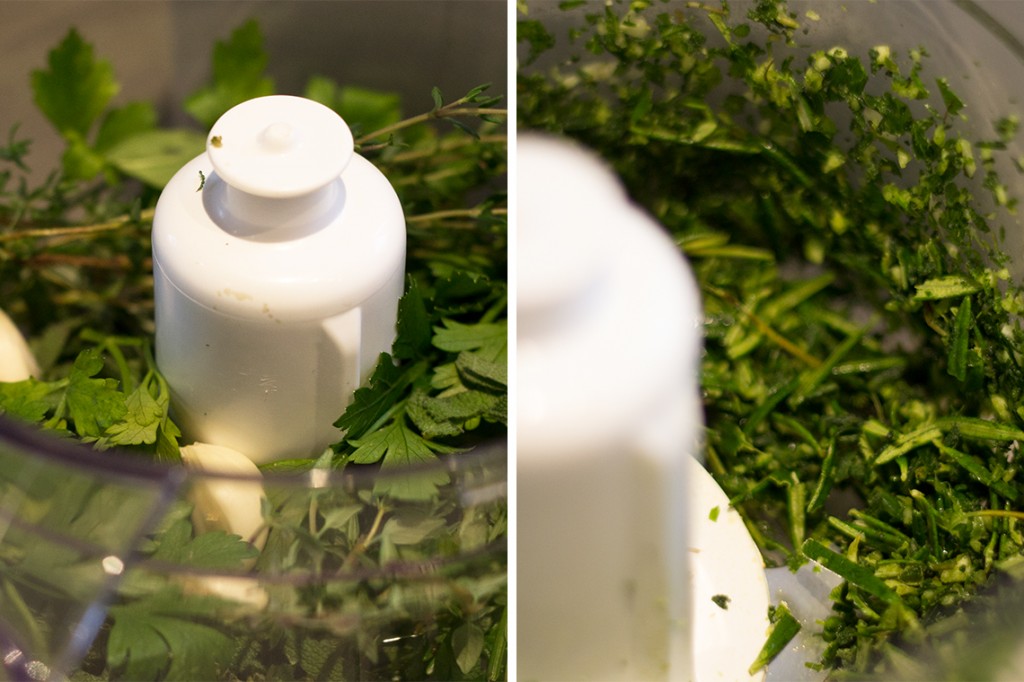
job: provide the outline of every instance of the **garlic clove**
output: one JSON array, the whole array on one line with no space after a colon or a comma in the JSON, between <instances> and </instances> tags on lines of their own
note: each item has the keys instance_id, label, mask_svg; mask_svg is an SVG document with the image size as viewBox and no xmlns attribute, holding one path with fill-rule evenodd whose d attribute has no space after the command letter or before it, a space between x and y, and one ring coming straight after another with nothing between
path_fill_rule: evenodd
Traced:
<instances>
[{"instance_id":1,"label":"garlic clove","mask_svg":"<svg viewBox=\"0 0 1024 682\"><path fill-rule=\"evenodd\" d=\"M193 523L198 533L218 530L238 535L261 550L266 540L267 532L262 513L262 502L265 496L261 481L262 475L257 466L246 456L231 448L205 443L195 443L181 448L181 456L185 466L197 472L233 476L238 478L219 478L215 476L198 476L193 480L190 495L194 504Z\"/></svg>"},{"instance_id":2,"label":"garlic clove","mask_svg":"<svg viewBox=\"0 0 1024 682\"><path fill-rule=\"evenodd\" d=\"M187 578L183 584L183 588L186 594L206 595L220 598L234 603L246 610L262 610L266 608L269 602L269 594L259 583L255 578L247 576L196 576Z\"/></svg>"},{"instance_id":3,"label":"garlic clove","mask_svg":"<svg viewBox=\"0 0 1024 682\"><path fill-rule=\"evenodd\" d=\"M17 327L4 311L0 309L0 382L13 382L22 381L32 377L38 378L40 371L37 363L25 339Z\"/></svg>"}]
</instances>

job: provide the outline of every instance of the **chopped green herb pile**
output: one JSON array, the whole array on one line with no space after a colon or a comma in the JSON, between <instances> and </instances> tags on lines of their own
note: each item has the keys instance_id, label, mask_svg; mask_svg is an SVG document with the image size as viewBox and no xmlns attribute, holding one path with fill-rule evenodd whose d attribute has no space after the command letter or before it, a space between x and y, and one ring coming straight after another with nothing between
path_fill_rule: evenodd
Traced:
<instances>
[{"instance_id":1,"label":"chopped green herb pile","mask_svg":"<svg viewBox=\"0 0 1024 682\"><path fill-rule=\"evenodd\" d=\"M814 45L814 25L779 2L727 3L609 2L606 7L564 2L567 34L557 33L520 2L519 126L565 134L594 149L612 164L636 199L670 230L693 266L704 298L706 346L701 376L707 420L707 465L728 494L770 563L796 566L813 559L844 577L822 635L826 645L821 665L839 675L892 679L906 674L908 653L934 659L969 622L965 605L1024 563L1024 485L1018 448L1024 436L1023 290L1011 277L1000 244L1002 225L1017 203L993 168L1018 128L1013 115L996 122L992 139L971 139L963 131L967 108L947 80L924 78L928 46L900 55L882 45Z\"/></svg>"},{"instance_id":2,"label":"chopped green herb pile","mask_svg":"<svg viewBox=\"0 0 1024 682\"><path fill-rule=\"evenodd\" d=\"M129 571L103 628L74 679L351 679L380 676L408 679L503 679L506 671L504 519L503 462L472 464L458 458L477 446L501 443L505 437L507 396L506 153L505 111L483 85L454 100L427 84L421 104L402 103L397 95L312 76L303 94L336 110L352 128L358 150L386 174L402 200L408 227L407 291L400 304L398 339L338 422L346 437L317 459L273 463L264 473L347 469L392 471L451 455L455 464L418 475L382 477L366 486L289 486L283 477L265 478L263 508L267 539L262 550L226 532L197 533L184 493L140 548L142 567ZM12 128L0 150L0 304L26 333L42 371L42 378L0 384L0 414L39 425L55 436L85 441L113 457L153 457L177 467L181 434L171 418L169 391L152 358L153 311L150 232L156 198L170 176L205 148L204 129L236 103L275 92L259 25L251 20L214 47L212 81L182 104L198 128L162 129L152 103L111 104L119 88L112 66L74 29L30 77L37 105L67 143L59 168L37 185L28 180L30 142ZM145 500L132 509L101 481L76 479L60 469L49 474L49 486L25 492L29 476L7 465L0 476L0 497L31 496L31 506L0 509L23 524L0 544L0 618L17 625L33 653L46 654L49 639L103 578L96 564L60 546L38 542L33 529L48 528L109 548L115 519L144 519ZM180 575L179 571L224 571L237 581L220 591ZM240 598L252 570L270 582Z\"/></svg>"}]
</instances>

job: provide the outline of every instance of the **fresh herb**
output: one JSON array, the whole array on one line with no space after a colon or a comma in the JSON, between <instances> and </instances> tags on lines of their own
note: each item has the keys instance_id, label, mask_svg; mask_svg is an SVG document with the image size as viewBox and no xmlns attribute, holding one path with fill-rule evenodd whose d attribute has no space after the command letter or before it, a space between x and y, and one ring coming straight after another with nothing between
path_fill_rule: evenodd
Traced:
<instances>
[{"instance_id":1,"label":"fresh herb","mask_svg":"<svg viewBox=\"0 0 1024 682\"><path fill-rule=\"evenodd\" d=\"M763 646L757 657L750 667L748 672L752 675L761 670L783 650L801 629L800 624L789 610L788 606L784 601L773 607L770 612L770 626L769 633Z\"/></svg>"},{"instance_id":2,"label":"fresh herb","mask_svg":"<svg viewBox=\"0 0 1024 682\"><path fill-rule=\"evenodd\" d=\"M94 645L73 677L80 679L347 679L368 675L418 679L502 679L505 675L506 641L504 464L496 458L462 456L505 438L507 401L506 172L505 112L484 85L447 102L437 89L426 95L421 115L403 116L399 97L314 76L302 94L337 110L352 125L358 150L382 170L400 194L408 224L408 287L400 304L397 341L339 419L346 437L316 459L272 463L263 473L308 471L306 478L266 477L260 485L267 539L261 550L235 534L197 531L186 489L144 538ZM0 414L39 425L52 435L84 441L111 457L150 457L178 466L180 434L170 415L170 390L153 363L150 233L154 205L164 182L207 143L202 130L161 128L151 103L109 106L119 88L113 68L73 29L31 77L37 104L67 143L60 168L35 187L27 180L29 143L11 130L0 158L0 302L27 333L42 370L42 378L0 384ZM35 540L34 530L82 541L115 562L130 549L122 545L162 502L160 489L117 492L115 484L57 468L42 482L11 465L0 478L0 489L34 501L22 532L9 532L0 553L1 612L42 656L57 644L49 625L75 617L108 579L87 554ZM239 101L274 92L259 24L247 21L214 49L212 82L186 100L184 108L204 128ZM320 487L311 483L349 472L353 479ZM381 473L368 481L358 476L367 469ZM113 576L125 568L119 564L103 566Z\"/></svg>"},{"instance_id":3,"label":"fresh herb","mask_svg":"<svg viewBox=\"0 0 1024 682\"><path fill-rule=\"evenodd\" d=\"M727 610L729 603L732 600L726 595L719 594L712 596L712 600L717 606L723 610Z\"/></svg>"},{"instance_id":4,"label":"fresh herb","mask_svg":"<svg viewBox=\"0 0 1024 682\"><path fill-rule=\"evenodd\" d=\"M965 121L967 108L948 80L925 78L928 46L899 55L885 46L815 45L815 28L781 2L765 0L736 11L733 3L611 2L600 8L570 9L567 34L557 36L521 2L520 39L524 47L518 86L519 125L567 135L594 149L614 166L635 199L666 226L690 261L702 291L706 325L702 378L707 429L706 464L730 497L770 565L820 563L845 578L825 625L823 667L858 676L898 677L911 654L925 657L969 630L968 607L1020 565L1024 544L1017 507L1023 491L1017 447L1024 433L1023 292L1001 247L1002 225L1017 205L995 168L1017 130L1010 111L987 140L970 137Z\"/></svg>"}]
</instances>

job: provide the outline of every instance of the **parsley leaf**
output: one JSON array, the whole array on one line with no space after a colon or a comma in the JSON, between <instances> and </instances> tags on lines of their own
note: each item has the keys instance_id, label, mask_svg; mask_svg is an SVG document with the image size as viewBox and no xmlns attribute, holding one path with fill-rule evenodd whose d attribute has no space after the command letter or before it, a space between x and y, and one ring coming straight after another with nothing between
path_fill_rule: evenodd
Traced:
<instances>
[{"instance_id":1,"label":"parsley leaf","mask_svg":"<svg viewBox=\"0 0 1024 682\"><path fill-rule=\"evenodd\" d=\"M381 463L382 468L394 468L427 463L435 460L435 455L456 452L456 448L449 447L427 440L407 427L403 416L399 415L381 428L361 439L350 441L357 449L348 457L351 462L365 464ZM375 493L390 495L400 499L428 499L436 493L436 486L447 482L448 476L444 471L430 470L417 476L405 475L390 480L386 475L374 487Z\"/></svg>"},{"instance_id":2,"label":"parsley leaf","mask_svg":"<svg viewBox=\"0 0 1024 682\"><path fill-rule=\"evenodd\" d=\"M192 536L193 525L187 517L174 522L160 537L160 543L151 558L194 568L230 569L242 568L246 562L255 558L259 553L255 547L237 535L233 535L222 531L211 531Z\"/></svg>"},{"instance_id":3,"label":"parsley leaf","mask_svg":"<svg viewBox=\"0 0 1024 682\"><path fill-rule=\"evenodd\" d=\"M82 352L76 359L69 377L69 382L65 398L69 413L78 434L84 438L100 438L106 429L127 413L125 396L118 389L118 382L110 378L93 378L104 368L99 348L90 348Z\"/></svg>"},{"instance_id":4,"label":"parsley leaf","mask_svg":"<svg viewBox=\"0 0 1024 682\"><path fill-rule=\"evenodd\" d=\"M217 611L224 603L216 598L199 595L184 596L179 588L168 587L138 600L112 606L109 612L113 620L107 644L108 663L120 679L201 679L230 661L234 651L233 640L216 626Z\"/></svg>"},{"instance_id":5,"label":"parsley leaf","mask_svg":"<svg viewBox=\"0 0 1024 682\"><path fill-rule=\"evenodd\" d=\"M213 81L211 85L198 91L185 101L185 110L206 127L212 126L221 115L234 106L249 99L274 94L274 81L265 75L267 56L263 46L263 36L259 24L253 19L234 30L228 41L218 41L214 48L212 63Z\"/></svg>"},{"instance_id":6,"label":"parsley leaf","mask_svg":"<svg viewBox=\"0 0 1024 682\"><path fill-rule=\"evenodd\" d=\"M396 401L414 381L427 370L426 363L420 362L404 367L396 365L388 354L382 354L375 369L366 386L357 389L350 404L342 416L335 422L335 426L346 431L346 438L351 441L364 435L389 411Z\"/></svg>"},{"instance_id":7,"label":"parsley leaf","mask_svg":"<svg viewBox=\"0 0 1024 682\"><path fill-rule=\"evenodd\" d=\"M439 349L454 352L471 350L479 353L481 357L494 361L498 361L507 355L508 338L506 321L487 323L466 324L444 318L442 327L435 327L435 334L432 343Z\"/></svg>"},{"instance_id":8,"label":"parsley leaf","mask_svg":"<svg viewBox=\"0 0 1024 682\"><path fill-rule=\"evenodd\" d=\"M37 70L32 73L31 80L36 105L63 136L75 134L84 138L97 118L102 114L108 103L120 89L114 78L112 67L108 61L95 59L92 46L84 40L73 27L61 43L49 53L49 70Z\"/></svg>"}]
</instances>

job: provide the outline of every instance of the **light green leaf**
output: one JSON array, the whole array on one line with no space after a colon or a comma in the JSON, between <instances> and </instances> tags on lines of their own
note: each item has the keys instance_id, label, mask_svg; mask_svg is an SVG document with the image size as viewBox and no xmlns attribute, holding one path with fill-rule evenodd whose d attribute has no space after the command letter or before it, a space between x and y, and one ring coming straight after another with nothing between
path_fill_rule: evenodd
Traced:
<instances>
[{"instance_id":1,"label":"light green leaf","mask_svg":"<svg viewBox=\"0 0 1024 682\"><path fill-rule=\"evenodd\" d=\"M131 136L117 144L107 152L107 159L112 165L125 174L138 179L153 187L162 188L181 167L201 153L205 147L205 136L187 129L162 129L143 132Z\"/></svg>"},{"instance_id":2,"label":"light green leaf","mask_svg":"<svg viewBox=\"0 0 1024 682\"><path fill-rule=\"evenodd\" d=\"M436 486L447 482L449 476L443 471L435 470L395 475L397 469L434 462L437 454L456 453L457 449L429 441L407 427L403 417L398 417L379 429L360 439L351 442L357 448L350 457L352 462L368 464L380 462L382 469L390 470L390 474L381 477L375 487L375 492L405 499L428 499L435 494Z\"/></svg>"},{"instance_id":3,"label":"light green leaf","mask_svg":"<svg viewBox=\"0 0 1024 682\"><path fill-rule=\"evenodd\" d=\"M157 116L154 106L148 102L136 102L109 111L104 117L98 130L94 146L95 150L102 152L108 150L116 144L136 134L155 129L157 122Z\"/></svg>"},{"instance_id":4,"label":"light green leaf","mask_svg":"<svg viewBox=\"0 0 1024 682\"><path fill-rule=\"evenodd\" d=\"M452 632L452 645L457 663L461 671L465 674L469 674L475 667L483 650L485 635L482 629L474 623L464 623Z\"/></svg>"},{"instance_id":5,"label":"light green leaf","mask_svg":"<svg viewBox=\"0 0 1024 682\"><path fill-rule=\"evenodd\" d=\"M118 391L118 382L113 379L92 378L102 369L103 363L98 348L84 350L76 359L69 377L69 384L65 397L70 415L74 421L76 433L85 438L99 438L107 428L124 416L127 411L124 394Z\"/></svg>"},{"instance_id":6,"label":"light green leaf","mask_svg":"<svg viewBox=\"0 0 1024 682\"><path fill-rule=\"evenodd\" d=\"M439 349L453 352L477 350L482 358L496 362L507 356L508 337L507 332L507 325L505 321L490 323L465 324L448 319L444 319L441 326L434 328L433 344Z\"/></svg>"},{"instance_id":7,"label":"light green leaf","mask_svg":"<svg viewBox=\"0 0 1024 682\"><path fill-rule=\"evenodd\" d=\"M122 420L110 426L106 431L104 440L114 445L129 445L148 444L156 441L158 428L162 423L165 415L163 409L149 391L145 385L141 384L124 400L127 411Z\"/></svg>"},{"instance_id":8,"label":"light green leaf","mask_svg":"<svg viewBox=\"0 0 1024 682\"><path fill-rule=\"evenodd\" d=\"M263 36L258 23L251 19L234 31L228 41L218 41L214 47L213 62L213 80L211 85L196 92L186 100L185 107L186 111L206 126L210 126L231 107L249 99L274 94L274 81L265 75L267 56L263 47Z\"/></svg>"},{"instance_id":9,"label":"light green leaf","mask_svg":"<svg viewBox=\"0 0 1024 682\"><path fill-rule=\"evenodd\" d=\"M94 122L102 113L111 99L120 89L114 78L113 70L109 62L95 59L92 46L84 41L76 29L72 28L61 43L49 53L48 70L35 70L31 76L32 88L37 106L63 136L75 133L84 138Z\"/></svg>"}]
</instances>

